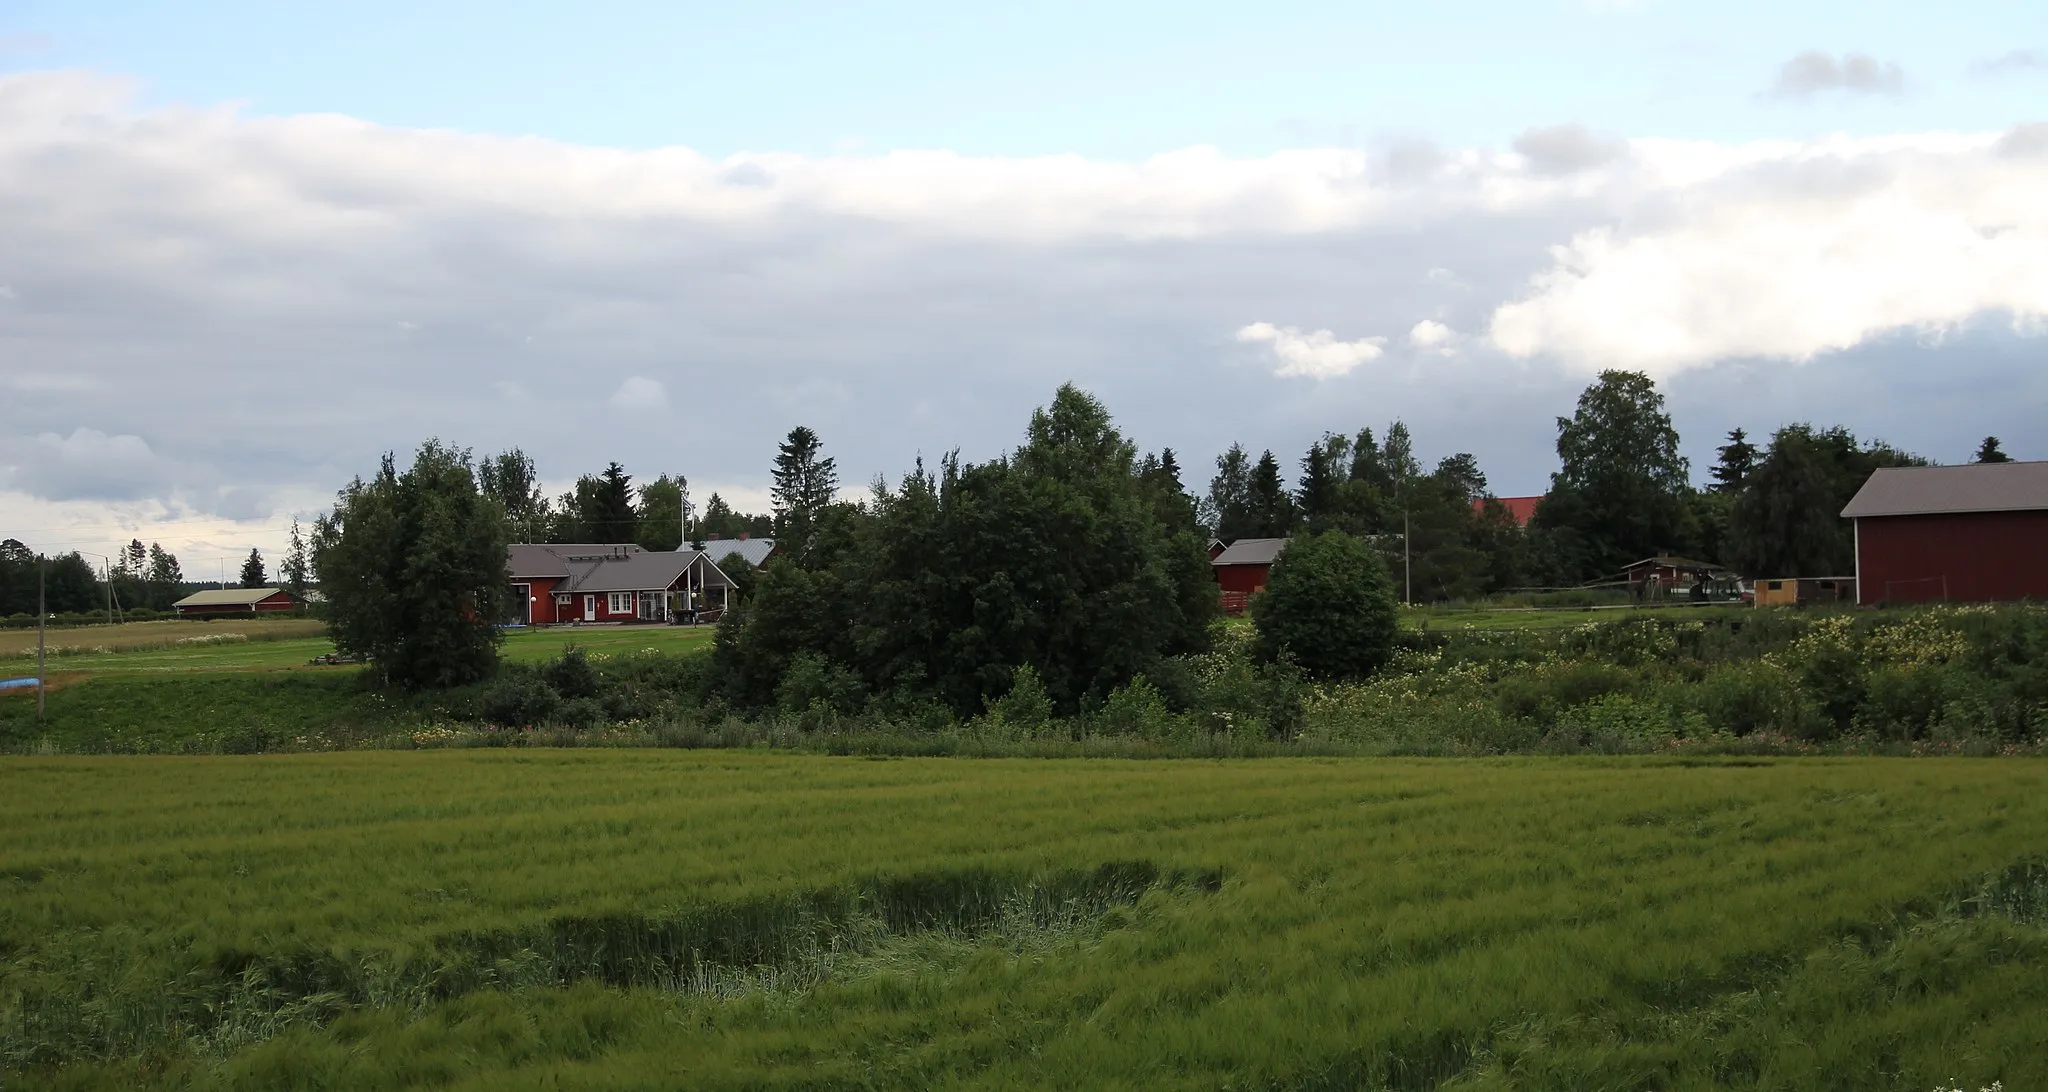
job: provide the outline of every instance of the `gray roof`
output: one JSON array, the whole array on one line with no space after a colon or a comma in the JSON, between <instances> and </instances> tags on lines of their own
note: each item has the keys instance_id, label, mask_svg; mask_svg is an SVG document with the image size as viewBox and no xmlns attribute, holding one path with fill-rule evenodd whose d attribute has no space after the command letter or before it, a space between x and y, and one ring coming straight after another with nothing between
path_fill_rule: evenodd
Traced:
<instances>
[{"instance_id":1,"label":"gray roof","mask_svg":"<svg viewBox=\"0 0 2048 1092\"><path fill-rule=\"evenodd\" d=\"M716 562L722 562L729 554L738 553L752 567L758 568L765 562L775 547L775 540L771 538L756 538L736 539L713 539L705 541L703 552Z\"/></svg>"},{"instance_id":2,"label":"gray roof","mask_svg":"<svg viewBox=\"0 0 2048 1092\"><path fill-rule=\"evenodd\" d=\"M258 588L235 588L200 591L173 603L174 607L191 607L250 606L280 593L283 589L276 587Z\"/></svg>"},{"instance_id":3,"label":"gray roof","mask_svg":"<svg viewBox=\"0 0 2048 1092\"><path fill-rule=\"evenodd\" d=\"M508 547L507 567L514 580L537 577L568 578L571 560L646 552L636 545L627 545L575 543L571 544L513 544Z\"/></svg>"},{"instance_id":4,"label":"gray roof","mask_svg":"<svg viewBox=\"0 0 2048 1092\"><path fill-rule=\"evenodd\" d=\"M1219 566L1243 564L1271 565L1286 547L1289 540L1285 538L1249 538L1236 540L1212 561L1212 565Z\"/></svg>"},{"instance_id":5,"label":"gray roof","mask_svg":"<svg viewBox=\"0 0 2048 1092\"><path fill-rule=\"evenodd\" d=\"M583 592L592 593L665 590L678 586L685 572L702 562L695 581L702 586L730 586L731 581L711 562L697 551L651 552L636 545L584 544L514 544L508 548L507 568L513 581L552 577L564 582L552 590L558 593Z\"/></svg>"},{"instance_id":6,"label":"gray roof","mask_svg":"<svg viewBox=\"0 0 2048 1092\"><path fill-rule=\"evenodd\" d=\"M1840 514L1846 518L1981 512L2048 510L2048 460L1997 464L1967 464L1954 466L1882 468L1875 471Z\"/></svg>"}]
</instances>

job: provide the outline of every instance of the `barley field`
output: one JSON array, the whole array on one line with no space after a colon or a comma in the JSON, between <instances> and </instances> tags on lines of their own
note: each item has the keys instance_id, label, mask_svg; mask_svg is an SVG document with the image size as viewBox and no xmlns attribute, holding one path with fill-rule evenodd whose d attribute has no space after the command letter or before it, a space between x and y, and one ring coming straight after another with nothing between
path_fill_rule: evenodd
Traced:
<instances>
[{"instance_id":1,"label":"barley field","mask_svg":"<svg viewBox=\"0 0 2048 1092\"><path fill-rule=\"evenodd\" d=\"M0 778L0 1084L6 1087L323 1088L1932 1088L1937 1081L2048 1085L2047 768L2035 761L1832 759L1679 763L1632 759L1154 761L874 760L736 752L534 750L167 758L8 759Z\"/></svg>"}]
</instances>

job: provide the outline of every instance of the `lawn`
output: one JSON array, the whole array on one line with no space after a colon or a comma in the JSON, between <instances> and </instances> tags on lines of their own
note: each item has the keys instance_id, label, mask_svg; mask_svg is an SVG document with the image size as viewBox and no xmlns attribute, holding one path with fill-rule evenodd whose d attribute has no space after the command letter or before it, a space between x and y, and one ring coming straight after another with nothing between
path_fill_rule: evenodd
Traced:
<instances>
[{"instance_id":1,"label":"lawn","mask_svg":"<svg viewBox=\"0 0 2048 1092\"><path fill-rule=\"evenodd\" d=\"M736 752L538 750L190 758L5 759L0 768L0 1029L0 1086L265 1088L1906 1088L2048 1085L2048 872L2031 865L2048 843L2048 766L2029 760L1660 762L1639 760L879 761Z\"/></svg>"},{"instance_id":2,"label":"lawn","mask_svg":"<svg viewBox=\"0 0 2048 1092\"><path fill-rule=\"evenodd\" d=\"M267 620L201 623L140 623L108 628L90 627L61 631L64 647L108 651L87 651L50 658L49 670L64 673L235 671L313 668L312 661L335 650L317 620ZM708 646L714 627L628 626L590 626L507 631L502 653L509 660L536 662L552 658L571 643L593 652L626 653L649 648L672 652ZM27 653L0 651L0 675L33 675L34 631L28 631ZM4 631L0 637L18 646L21 631ZM55 633L50 643L60 644Z\"/></svg>"}]
</instances>

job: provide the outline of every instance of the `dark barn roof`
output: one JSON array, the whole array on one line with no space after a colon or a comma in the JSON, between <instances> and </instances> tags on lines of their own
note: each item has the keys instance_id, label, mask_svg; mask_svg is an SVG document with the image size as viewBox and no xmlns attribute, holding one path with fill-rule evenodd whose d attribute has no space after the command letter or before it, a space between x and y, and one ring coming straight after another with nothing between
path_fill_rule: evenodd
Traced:
<instances>
[{"instance_id":1,"label":"dark barn roof","mask_svg":"<svg viewBox=\"0 0 2048 1092\"><path fill-rule=\"evenodd\" d=\"M1285 538L1248 538L1235 541L1212 561L1213 566L1241 565L1271 565L1284 550L1289 540Z\"/></svg>"},{"instance_id":2,"label":"dark barn roof","mask_svg":"<svg viewBox=\"0 0 2048 1092\"><path fill-rule=\"evenodd\" d=\"M1875 471L1840 514L1845 518L2048 510L2048 460L1994 464L1969 464L1953 466L1882 468Z\"/></svg>"}]
</instances>

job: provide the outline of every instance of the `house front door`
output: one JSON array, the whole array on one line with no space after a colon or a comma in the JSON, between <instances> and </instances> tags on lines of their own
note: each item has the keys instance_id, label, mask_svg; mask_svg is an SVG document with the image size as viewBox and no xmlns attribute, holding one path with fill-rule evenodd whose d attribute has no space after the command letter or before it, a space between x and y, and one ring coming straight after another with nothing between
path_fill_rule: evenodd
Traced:
<instances>
[{"instance_id":1,"label":"house front door","mask_svg":"<svg viewBox=\"0 0 2048 1092\"><path fill-rule=\"evenodd\" d=\"M584 594L583 599L583 620L587 622L594 622L597 616L596 611L596 599L594 594Z\"/></svg>"}]
</instances>

